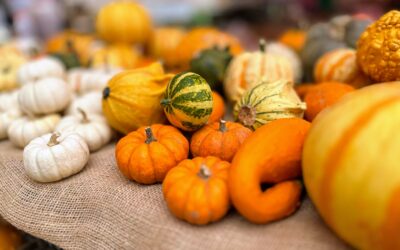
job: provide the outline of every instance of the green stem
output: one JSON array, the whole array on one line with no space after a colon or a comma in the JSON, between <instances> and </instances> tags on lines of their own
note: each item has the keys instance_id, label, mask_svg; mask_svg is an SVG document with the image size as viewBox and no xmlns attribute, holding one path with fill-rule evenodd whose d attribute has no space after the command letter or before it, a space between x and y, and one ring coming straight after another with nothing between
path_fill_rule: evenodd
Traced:
<instances>
[{"instance_id":1,"label":"green stem","mask_svg":"<svg viewBox=\"0 0 400 250\"><path fill-rule=\"evenodd\" d=\"M171 100L169 99L162 99L160 103L162 106L166 106L171 104Z\"/></svg>"}]
</instances>

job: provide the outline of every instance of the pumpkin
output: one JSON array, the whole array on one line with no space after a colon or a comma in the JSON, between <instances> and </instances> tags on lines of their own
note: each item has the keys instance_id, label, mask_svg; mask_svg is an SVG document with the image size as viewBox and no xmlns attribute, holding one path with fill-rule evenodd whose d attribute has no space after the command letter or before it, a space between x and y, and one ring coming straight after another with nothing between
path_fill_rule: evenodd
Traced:
<instances>
[{"instance_id":1,"label":"pumpkin","mask_svg":"<svg viewBox=\"0 0 400 250\"><path fill-rule=\"evenodd\" d=\"M226 70L232 58L232 56L229 51L229 47L221 49L216 47L215 48L207 49L203 50L195 57L191 60L190 65L190 71L198 74L202 76L207 82L213 90L220 90L225 76Z\"/></svg>"},{"instance_id":2,"label":"pumpkin","mask_svg":"<svg viewBox=\"0 0 400 250\"><path fill-rule=\"evenodd\" d=\"M171 213L180 219L196 225L203 225L220 220L227 213L230 206L230 200L228 190L228 171L231 164L216 157L210 156L208 157L197 157L193 159L180 162L177 166L170 170L165 179L162 186L163 194L164 198Z\"/></svg>"},{"instance_id":3,"label":"pumpkin","mask_svg":"<svg viewBox=\"0 0 400 250\"><path fill-rule=\"evenodd\" d=\"M316 82L340 82L347 83L357 88L359 88L369 84L370 82L369 78L362 72L358 65L356 61L356 51L352 49L338 49L327 53L322 56L317 62L314 71L314 78Z\"/></svg>"},{"instance_id":4,"label":"pumpkin","mask_svg":"<svg viewBox=\"0 0 400 250\"><path fill-rule=\"evenodd\" d=\"M296 117L302 118L305 110L306 110L306 104L302 102L297 95L290 82L282 80L271 82L264 82L257 85L247 92L234 107L234 111L233 111L235 119L245 126L254 129L256 129L265 124L274 120L278 119Z\"/></svg>"},{"instance_id":5,"label":"pumpkin","mask_svg":"<svg viewBox=\"0 0 400 250\"><path fill-rule=\"evenodd\" d=\"M23 85L45 78L50 77L64 78L65 74L65 69L61 62L54 58L50 57L40 57L21 66L18 71L18 82Z\"/></svg>"},{"instance_id":6,"label":"pumpkin","mask_svg":"<svg viewBox=\"0 0 400 250\"><path fill-rule=\"evenodd\" d=\"M155 29L152 34L149 40L148 45L148 52L151 57L162 60L166 67L171 68L178 66L178 58L176 55L176 51L180 42L185 34L185 32L182 28L176 27L160 27Z\"/></svg>"},{"instance_id":7,"label":"pumpkin","mask_svg":"<svg viewBox=\"0 0 400 250\"><path fill-rule=\"evenodd\" d=\"M17 119L22 115L21 112L17 109L18 110L13 110L6 112L0 112L0 140L8 138L7 137L7 131L10 125L13 121Z\"/></svg>"},{"instance_id":8,"label":"pumpkin","mask_svg":"<svg viewBox=\"0 0 400 250\"><path fill-rule=\"evenodd\" d=\"M288 29L290 30L285 31L278 39L279 42L291 48L297 52L301 51L301 50L304 45L306 38L306 32L302 30L294 29Z\"/></svg>"},{"instance_id":9,"label":"pumpkin","mask_svg":"<svg viewBox=\"0 0 400 250\"><path fill-rule=\"evenodd\" d=\"M208 120L208 123L211 123L216 122L220 120L224 117L225 113L225 104L223 99L217 92L213 91L212 92L213 106L211 114Z\"/></svg>"},{"instance_id":10,"label":"pumpkin","mask_svg":"<svg viewBox=\"0 0 400 250\"><path fill-rule=\"evenodd\" d=\"M45 183L59 181L75 174L81 171L87 163L89 159L89 149L83 138L79 134L72 132L68 133L49 133L32 140L24 149L23 154L23 160L25 172L32 180Z\"/></svg>"},{"instance_id":11,"label":"pumpkin","mask_svg":"<svg viewBox=\"0 0 400 250\"><path fill-rule=\"evenodd\" d=\"M340 100L344 95L355 90L352 86L347 84L336 82L327 82L325 83L321 83L316 85L307 92L304 99L307 105L307 109L305 112L305 116L308 121L312 121L321 111L331 106Z\"/></svg>"},{"instance_id":12,"label":"pumpkin","mask_svg":"<svg viewBox=\"0 0 400 250\"><path fill-rule=\"evenodd\" d=\"M140 127L150 125L156 123L164 123L165 117L160 102L163 96L169 80L173 77L169 74L165 74L161 64L155 63L146 67L120 73L113 77L108 83L103 92L103 99L102 104L103 112L108 122L113 128L122 133L126 134Z\"/></svg>"},{"instance_id":13,"label":"pumpkin","mask_svg":"<svg viewBox=\"0 0 400 250\"><path fill-rule=\"evenodd\" d=\"M15 228L10 225L11 224L2 223L1 218L0 220L0 249L5 250L16 250L21 248L22 246L22 241L21 232L19 231Z\"/></svg>"},{"instance_id":14,"label":"pumpkin","mask_svg":"<svg viewBox=\"0 0 400 250\"><path fill-rule=\"evenodd\" d=\"M190 145L190 149L194 157L201 156L203 157L208 156L216 156L222 160L230 162L243 142L252 132L251 130L238 123L232 122L227 122L223 120L218 121L207 125L202 128L194 133L191 139Z\"/></svg>"},{"instance_id":15,"label":"pumpkin","mask_svg":"<svg viewBox=\"0 0 400 250\"><path fill-rule=\"evenodd\" d=\"M400 80L400 59L399 55L400 51L400 47L398 34L400 33L400 11L392 10L384 15L377 21L367 28L358 41L357 46L357 60L363 72L374 80L378 82L393 81Z\"/></svg>"},{"instance_id":16,"label":"pumpkin","mask_svg":"<svg viewBox=\"0 0 400 250\"><path fill-rule=\"evenodd\" d=\"M207 83L201 76L192 72L183 72L173 77L166 88L164 99L161 100L161 104L168 119L171 124L186 131L193 131L198 129L207 123L212 111L213 105L212 92L209 85Z\"/></svg>"},{"instance_id":17,"label":"pumpkin","mask_svg":"<svg viewBox=\"0 0 400 250\"><path fill-rule=\"evenodd\" d=\"M6 49L0 49L0 58L1 56L0 65L0 91L9 90L18 87L17 73L19 69L26 61L25 57L20 53L14 50Z\"/></svg>"},{"instance_id":18,"label":"pumpkin","mask_svg":"<svg viewBox=\"0 0 400 250\"><path fill-rule=\"evenodd\" d=\"M311 123L298 118L290 118L276 120L261 127L249 136L244 142L234 157L229 173L228 184L232 202L235 207L240 214L253 223L262 224L277 220L283 219L296 211L300 204L300 198L302 190L302 184L296 178L301 178L301 160L303 144ZM272 184L273 186L263 191L261 186L264 183Z\"/></svg>"},{"instance_id":19,"label":"pumpkin","mask_svg":"<svg viewBox=\"0 0 400 250\"><path fill-rule=\"evenodd\" d=\"M33 139L47 133L53 132L56 126L61 119L60 115L56 114L49 115L40 117L24 117L17 119L12 122L8 128L7 133L9 140L16 146L22 148L24 147Z\"/></svg>"},{"instance_id":20,"label":"pumpkin","mask_svg":"<svg viewBox=\"0 0 400 250\"><path fill-rule=\"evenodd\" d=\"M30 84L24 85L21 89L18 95L18 99L19 105L21 109L24 113L33 115L48 114L61 111L65 109L68 105L71 99L71 92L66 83L66 82L61 79L52 77L48 77Z\"/></svg>"},{"instance_id":21,"label":"pumpkin","mask_svg":"<svg viewBox=\"0 0 400 250\"><path fill-rule=\"evenodd\" d=\"M111 67L130 69L134 68L138 65L140 58L140 54L136 48L132 46L124 44L113 44L97 49L91 54L90 61L90 65L92 68Z\"/></svg>"},{"instance_id":22,"label":"pumpkin","mask_svg":"<svg viewBox=\"0 0 400 250\"><path fill-rule=\"evenodd\" d=\"M322 113L314 121L304 145L302 165L305 186L311 199L319 213L332 230L356 249L364 249L368 250L377 249L400 249L400 216L399 198L400 194L400 171L398 163L400 137L398 131L400 123L400 82L379 84L366 87L349 94L329 109Z\"/></svg>"},{"instance_id":23,"label":"pumpkin","mask_svg":"<svg viewBox=\"0 0 400 250\"><path fill-rule=\"evenodd\" d=\"M41 45L37 39L33 37L26 36L22 37L16 37L8 42L2 45L2 48L6 50L10 50L15 51L23 55L25 58L32 59L38 56L42 51Z\"/></svg>"},{"instance_id":24,"label":"pumpkin","mask_svg":"<svg viewBox=\"0 0 400 250\"><path fill-rule=\"evenodd\" d=\"M65 112L65 114L69 115L76 114L80 114L79 109L83 110L88 113L99 114L103 114L102 109L102 93L98 91L92 91L81 96L75 97L72 100Z\"/></svg>"},{"instance_id":25,"label":"pumpkin","mask_svg":"<svg viewBox=\"0 0 400 250\"><path fill-rule=\"evenodd\" d=\"M175 128L171 126L158 124L155 124L149 127L142 127L135 131L130 133L121 139L116 145L115 154L118 167L125 177L142 184L152 184L163 181L168 171L180 162L188 157L189 148L189 144L186 138Z\"/></svg>"},{"instance_id":26,"label":"pumpkin","mask_svg":"<svg viewBox=\"0 0 400 250\"><path fill-rule=\"evenodd\" d=\"M287 58L271 54L265 53L265 41L260 39L260 47L259 51L251 52L247 52L235 57L229 65L227 71L224 83L224 87L225 93L228 99L234 102L238 101L245 92L255 86L261 79L266 81L287 80L293 82L294 80L294 74L292 66Z\"/></svg>"},{"instance_id":27,"label":"pumpkin","mask_svg":"<svg viewBox=\"0 0 400 250\"><path fill-rule=\"evenodd\" d=\"M295 90L297 94L301 100L304 100L305 96L316 84L312 83L304 83L295 86Z\"/></svg>"},{"instance_id":28,"label":"pumpkin","mask_svg":"<svg viewBox=\"0 0 400 250\"><path fill-rule=\"evenodd\" d=\"M230 54L237 55L243 51L240 42L236 38L229 34L221 31L215 28L207 27L197 27L189 31L182 39L177 48L176 53L180 67L183 69L188 69L190 65L190 61L200 52L205 49L216 47L220 48L224 48L229 47Z\"/></svg>"},{"instance_id":29,"label":"pumpkin","mask_svg":"<svg viewBox=\"0 0 400 250\"><path fill-rule=\"evenodd\" d=\"M15 91L7 92L1 92L0 95L0 112L6 112L10 110L19 110L18 97L18 90L13 90Z\"/></svg>"},{"instance_id":30,"label":"pumpkin","mask_svg":"<svg viewBox=\"0 0 400 250\"><path fill-rule=\"evenodd\" d=\"M96 22L96 30L100 37L108 42L129 43L145 43L150 36L152 27L151 19L145 8L141 5L137 3L128 1L117 1L106 4L102 7L97 15Z\"/></svg>"},{"instance_id":31,"label":"pumpkin","mask_svg":"<svg viewBox=\"0 0 400 250\"><path fill-rule=\"evenodd\" d=\"M80 63L78 55L76 51L73 46L73 42L71 41L67 41L65 46L67 47L65 52L61 53L61 52L50 54L53 58L54 57L63 63L64 67L68 70L72 68L75 68L80 66Z\"/></svg>"},{"instance_id":32,"label":"pumpkin","mask_svg":"<svg viewBox=\"0 0 400 250\"><path fill-rule=\"evenodd\" d=\"M357 42L359 39L361 35L366 29L373 21L368 17L353 17L353 19L346 25L345 30L345 42L352 48L356 48L357 46Z\"/></svg>"}]
</instances>

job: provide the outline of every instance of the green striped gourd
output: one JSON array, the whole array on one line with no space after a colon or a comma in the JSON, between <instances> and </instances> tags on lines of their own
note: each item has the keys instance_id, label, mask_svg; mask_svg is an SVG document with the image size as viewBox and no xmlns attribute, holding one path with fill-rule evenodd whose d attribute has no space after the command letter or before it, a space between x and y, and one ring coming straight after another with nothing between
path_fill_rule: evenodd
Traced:
<instances>
[{"instance_id":1,"label":"green striped gourd","mask_svg":"<svg viewBox=\"0 0 400 250\"><path fill-rule=\"evenodd\" d=\"M170 82L167 87L164 99L160 102L168 119L171 124L186 131L193 131L198 129L207 123L209 117L212 111L213 104L212 93L210 87L204 78L195 73L189 72L182 72L184 73L177 74Z\"/></svg>"},{"instance_id":2,"label":"green striped gourd","mask_svg":"<svg viewBox=\"0 0 400 250\"><path fill-rule=\"evenodd\" d=\"M279 81L265 82L257 85L244 94L238 103L234 106L234 115L235 119L244 125L253 129L255 129L269 122L277 119L297 117L302 118L306 109L306 104L302 102L296 93L290 81L284 80L277 80Z\"/></svg>"}]
</instances>

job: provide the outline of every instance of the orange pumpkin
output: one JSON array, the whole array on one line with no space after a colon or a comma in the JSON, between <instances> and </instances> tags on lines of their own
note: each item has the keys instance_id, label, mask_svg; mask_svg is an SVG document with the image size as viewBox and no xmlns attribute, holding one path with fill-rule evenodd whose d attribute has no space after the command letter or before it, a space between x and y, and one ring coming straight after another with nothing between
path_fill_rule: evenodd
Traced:
<instances>
[{"instance_id":1,"label":"orange pumpkin","mask_svg":"<svg viewBox=\"0 0 400 250\"><path fill-rule=\"evenodd\" d=\"M182 39L177 48L176 55L178 58L178 62L182 69L183 70L187 70L190 65L190 61L201 51L205 49L211 48L215 46L222 48L226 48L228 46L230 49L231 54L236 55L243 51L242 47L240 43L236 38L229 34L221 31L215 28L207 27L198 27L200 28L195 28L188 32Z\"/></svg>"},{"instance_id":2,"label":"orange pumpkin","mask_svg":"<svg viewBox=\"0 0 400 250\"><path fill-rule=\"evenodd\" d=\"M171 170L167 175L162 186L164 198L171 213L178 218L186 221L192 224L203 225L220 220L228 211L230 204L227 184L228 174L230 163L223 161L216 157L209 156L205 158L197 157L191 160L184 160Z\"/></svg>"},{"instance_id":3,"label":"orange pumpkin","mask_svg":"<svg viewBox=\"0 0 400 250\"><path fill-rule=\"evenodd\" d=\"M111 45L95 50L91 56L90 61L91 67L96 68L108 66L120 68L131 69L138 67L140 63L140 59L141 59L139 51L134 47L129 45L121 44L111 44Z\"/></svg>"},{"instance_id":4,"label":"orange pumpkin","mask_svg":"<svg viewBox=\"0 0 400 250\"><path fill-rule=\"evenodd\" d=\"M190 144L190 148L193 156L214 156L218 157L223 160L227 161L231 161L243 142L252 132L251 130L238 123L232 122L227 122L221 119L221 121L212 123L204 127L193 134Z\"/></svg>"},{"instance_id":5,"label":"orange pumpkin","mask_svg":"<svg viewBox=\"0 0 400 250\"><path fill-rule=\"evenodd\" d=\"M303 47L307 36L305 31L301 30L294 29L290 29L288 30L282 34L278 40L282 43L298 52L300 52Z\"/></svg>"},{"instance_id":6,"label":"orange pumpkin","mask_svg":"<svg viewBox=\"0 0 400 250\"><path fill-rule=\"evenodd\" d=\"M213 105L213 109L208 121L208 123L211 123L216 122L222 119L225 113L225 104L223 98L217 92L213 91L212 90Z\"/></svg>"},{"instance_id":7,"label":"orange pumpkin","mask_svg":"<svg viewBox=\"0 0 400 250\"><path fill-rule=\"evenodd\" d=\"M0 249L5 250L15 250L20 249L20 248L22 244L22 238L20 232L9 224L4 224L0 223Z\"/></svg>"},{"instance_id":8,"label":"orange pumpkin","mask_svg":"<svg viewBox=\"0 0 400 250\"><path fill-rule=\"evenodd\" d=\"M322 110L334 104L346 94L355 90L352 86L344 83L334 82L328 82L326 83L321 83L316 85L309 90L305 96L304 100L307 104L307 108L305 112L305 116L308 121L312 121Z\"/></svg>"},{"instance_id":9,"label":"orange pumpkin","mask_svg":"<svg viewBox=\"0 0 400 250\"><path fill-rule=\"evenodd\" d=\"M159 27L161 28L156 28L149 39L148 48L149 55L154 58L163 60L164 65L169 68L175 68L178 64L178 58L176 55L176 51L178 46L185 34L185 32L182 28L174 27Z\"/></svg>"},{"instance_id":10,"label":"orange pumpkin","mask_svg":"<svg viewBox=\"0 0 400 250\"><path fill-rule=\"evenodd\" d=\"M242 216L254 223L266 223L286 217L293 213L299 207L302 188L301 182L294 179L301 177L301 157L303 145L310 123L298 118L290 118L276 120L262 126L249 136L238 151L233 160L229 175L229 187L232 203ZM261 183L275 184L265 191L261 190Z\"/></svg>"},{"instance_id":11,"label":"orange pumpkin","mask_svg":"<svg viewBox=\"0 0 400 250\"><path fill-rule=\"evenodd\" d=\"M115 153L118 167L126 178L144 184L151 184L163 181L168 171L180 162L188 157L189 147L189 143L179 130L171 126L156 124L149 127L142 127L135 131L130 133L119 141L116 146Z\"/></svg>"},{"instance_id":12,"label":"orange pumpkin","mask_svg":"<svg viewBox=\"0 0 400 250\"><path fill-rule=\"evenodd\" d=\"M314 77L316 82L340 82L347 83L355 87L355 88L359 88L368 85L370 82L369 78L362 72L358 65L356 61L356 51L352 49L341 48L332 51L325 54L318 60L314 70Z\"/></svg>"},{"instance_id":13,"label":"orange pumpkin","mask_svg":"<svg viewBox=\"0 0 400 250\"><path fill-rule=\"evenodd\" d=\"M297 94L300 98L302 100L304 100L305 96L311 88L315 86L315 84L313 83L303 83L295 86L295 90Z\"/></svg>"}]
</instances>

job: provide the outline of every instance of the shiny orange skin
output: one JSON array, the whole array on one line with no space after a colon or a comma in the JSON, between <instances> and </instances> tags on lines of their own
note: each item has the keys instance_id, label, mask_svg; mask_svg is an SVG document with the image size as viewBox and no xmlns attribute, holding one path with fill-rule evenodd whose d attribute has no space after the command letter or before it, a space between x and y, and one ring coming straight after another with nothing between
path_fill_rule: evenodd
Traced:
<instances>
[{"instance_id":1,"label":"shiny orange skin","mask_svg":"<svg viewBox=\"0 0 400 250\"><path fill-rule=\"evenodd\" d=\"M355 90L355 88L348 84L336 82L327 82L323 83L317 84L309 90L305 96L304 100L307 105L307 109L305 112L305 117L308 121L312 121L321 111L330 106L334 104L339 100L346 94Z\"/></svg>"},{"instance_id":2,"label":"shiny orange skin","mask_svg":"<svg viewBox=\"0 0 400 250\"><path fill-rule=\"evenodd\" d=\"M311 88L315 86L317 84L311 83L305 83L297 85L295 87L296 94L297 93L301 100L304 100L305 96Z\"/></svg>"},{"instance_id":3,"label":"shiny orange skin","mask_svg":"<svg viewBox=\"0 0 400 250\"><path fill-rule=\"evenodd\" d=\"M221 95L214 91L212 91L213 103L213 109L208 122L209 124L215 122L217 122L223 118L225 114L225 104L224 100Z\"/></svg>"},{"instance_id":4,"label":"shiny orange skin","mask_svg":"<svg viewBox=\"0 0 400 250\"><path fill-rule=\"evenodd\" d=\"M221 122L215 122L205 126L199 130L194 133L191 139L190 145L190 149L194 157L195 156L214 156L218 157L223 160L230 162L233 158L243 142L253 131L246 127L238 123L232 122L219 121Z\"/></svg>"},{"instance_id":5,"label":"shiny orange skin","mask_svg":"<svg viewBox=\"0 0 400 250\"><path fill-rule=\"evenodd\" d=\"M153 141L146 143L147 138L145 129L148 127L142 127L135 131L130 133L121 139L116 145L115 154L118 167L125 177L142 184L152 184L163 181L168 171L177 165L182 160L187 159L189 150L189 143L179 130L171 126L155 124L150 127L156 141Z\"/></svg>"},{"instance_id":6,"label":"shiny orange skin","mask_svg":"<svg viewBox=\"0 0 400 250\"><path fill-rule=\"evenodd\" d=\"M195 28L188 32L182 39L177 48L176 55L178 58L178 62L182 70L188 70L191 59L204 49L211 48L215 46L223 48L229 46L230 52L234 55L241 53L243 49L238 39L229 34L212 27L198 27L200 28Z\"/></svg>"},{"instance_id":7,"label":"shiny orange skin","mask_svg":"<svg viewBox=\"0 0 400 250\"><path fill-rule=\"evenodd\" d=\"M281 219L286 217L296 211L300 204L300 199L302 188L300 181L294 179L301 177L301 159L303 144L307 133L310 127L310 123L300 118L290 118L286 119L278 119L260 127L246 139L236 154L232 162L229 175L229 189L233 205L237 209L240 214L253 223L262 224ZM260 186L261 183L266 183L275 185L263 192Z\"/></svg>"},{"instance_id":8,"label":"shiny orange skin","mask_svg":"<svg viewBox=\"0 0 400 250\"><path fill-rule=\"evenodd\" d=\"M230 166L229 162L223 161L216 157L211 156L206 158L198 157L190 160L188 159L181 162L168 173L164 181L162 186L164 198L171 213L180 219L196 225L203 225L220 220L228 211L230 203L228 188L228 170Z\"/></svg>"}]
</instances>

